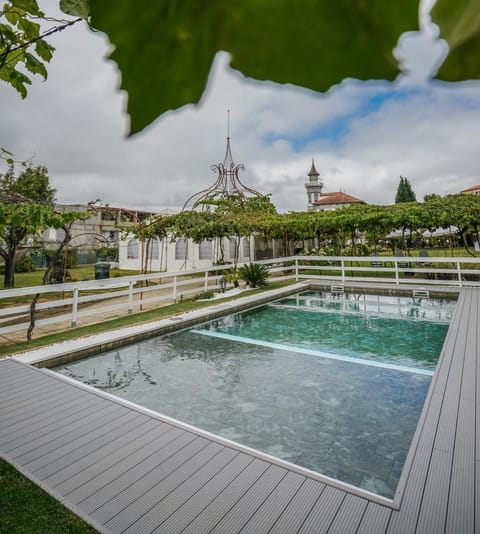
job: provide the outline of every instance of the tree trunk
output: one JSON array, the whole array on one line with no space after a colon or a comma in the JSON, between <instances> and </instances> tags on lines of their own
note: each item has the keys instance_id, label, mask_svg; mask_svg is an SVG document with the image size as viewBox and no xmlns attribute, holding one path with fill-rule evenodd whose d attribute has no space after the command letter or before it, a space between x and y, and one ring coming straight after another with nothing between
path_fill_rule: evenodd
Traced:
<instances>
[{"instance_id":1,"label":"tree trunk","mask_svg":"<svg viewBox=\"0 0 480 534\"><path fill-rule=\"evenodd\" d=\"M10 288L14 288L15 278L15 250L12 256L10 250L8 255L5 259L4 289Z\"/></svg>"},{"instance_id":2,"label":"tree trunk","mask_svg":"<svg viewBox=\"0 0 480 534\"><path fill-rule=\"evenodd\" d=\"M49 259L46 271L44 273L42 280L42 285L48 284L50 274L54 268L65 248L71 240L72 237L71 232L71 227L73 223L61 226L65 233L64 239L60 244L58 248ZM32 300L30 307L30 323L27 332L27 340L31 341L33 331L35 326L36 316L36 305L41 294L36 294ZM63 275L65 276L65 270ZM65 278L63 280L65 283Z\"/></svg>"},{"instance_id":3,"label":"tree trunk","mask_svg":"<svg viewBox=\"0 0 480 534\"><path fill-rule=\"evenodd\" d=\"M40 296L40 294L36 294L33 299L30 305L30 322L29 326L27 330L27 341L31 341L32 337L32 333L35 326L36 312L36 305Z\"/></svg>"}]
</instances>

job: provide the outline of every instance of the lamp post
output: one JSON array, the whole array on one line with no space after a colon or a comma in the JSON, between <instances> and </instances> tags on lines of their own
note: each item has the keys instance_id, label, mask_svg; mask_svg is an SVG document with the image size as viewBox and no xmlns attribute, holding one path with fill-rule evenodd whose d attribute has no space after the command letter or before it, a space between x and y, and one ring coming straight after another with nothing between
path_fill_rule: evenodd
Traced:
<instances>
[{"instance_id":1,"label":"lamp post","mask_svg":"<svg viewBox=\"0 0 480 534\"><path fill-rule=\"evenodd\" d=\"M225 276L222 275L219 281L221 291L224 293L226 288L227 281L225 277Z\"/></svg>"}]
</instances>

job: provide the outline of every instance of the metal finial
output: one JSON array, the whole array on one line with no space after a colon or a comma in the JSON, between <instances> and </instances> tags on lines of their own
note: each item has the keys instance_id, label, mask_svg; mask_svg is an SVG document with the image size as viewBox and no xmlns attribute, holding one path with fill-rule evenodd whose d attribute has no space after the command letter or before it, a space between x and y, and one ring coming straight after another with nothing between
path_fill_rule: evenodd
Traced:
<instances>
[{"instance_id":1,"label":"metal finial","mask_svg":"<svg viewBox=\"0 0 480 534\"><path fill-rule=\"evenodd\" d=\"M231 110L227 109L227 138L231 137L229 135L229 123L230 111Z\"/></svg>"}]
</instances>

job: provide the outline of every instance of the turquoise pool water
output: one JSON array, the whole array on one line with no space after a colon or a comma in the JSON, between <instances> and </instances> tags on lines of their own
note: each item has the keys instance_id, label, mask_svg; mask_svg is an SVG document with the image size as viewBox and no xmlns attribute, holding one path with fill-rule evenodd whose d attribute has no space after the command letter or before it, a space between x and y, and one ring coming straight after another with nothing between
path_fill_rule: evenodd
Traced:
<instances>
[{"instance_id":1,"label":"turquoise pool water","mask_svg":"<svg viewBox=\"0 0 480 534\"><path fill-rule=\"evenodd\" d=\"M453 304L428 301L415 304L420 312L408 317L409 302L390 301L391 297L367 297L378 305L376 310L367 310L366 299L362 308L349 299L307 293L241 314L230 316L194 329L152 339L57 368L59 372L180 420L324 474L388 497L394 494L427 392L453 309ZM378 311L379 304L391 312ZM335 335L342 341L334 345Z\"/></svg>"}]
</instances>

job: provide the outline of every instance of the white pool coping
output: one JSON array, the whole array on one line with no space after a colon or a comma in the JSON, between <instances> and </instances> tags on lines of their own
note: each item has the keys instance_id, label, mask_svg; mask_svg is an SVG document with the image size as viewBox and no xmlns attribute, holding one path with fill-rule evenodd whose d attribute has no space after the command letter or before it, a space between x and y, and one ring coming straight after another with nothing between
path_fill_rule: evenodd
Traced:
<instances>
[{"instance_id":1,"label":"white pool coping","mask_svg":"<svg viewBox=\"0 0 480 534\"><path fill-rule=\"evenodd\" d=\"M11 357L24 363L32 365L68 355L74 352L83 351L110 343L128 339L132 337L171 326L173 322L178 323L181 330L181 323L199 322L208 321L211 315L223 310L229 313L234 313L237 309L262 303L266 297L270 300L274 300L292 292L304 290L309 286L309 282L305 281L266 292L258 293L254 291L250 292L248 296L242 297L232 301L220 302L211 306L176 315L163 319L121 328L61 342L13 355Z\"/></svg>"}]
</instances>

